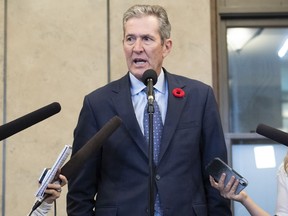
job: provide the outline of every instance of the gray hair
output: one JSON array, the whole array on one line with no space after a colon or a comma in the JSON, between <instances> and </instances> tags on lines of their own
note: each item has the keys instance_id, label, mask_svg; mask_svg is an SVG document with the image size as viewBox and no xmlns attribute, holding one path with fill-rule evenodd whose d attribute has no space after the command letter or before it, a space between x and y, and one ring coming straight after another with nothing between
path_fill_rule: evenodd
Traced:
<instances>
[{"instance_id":1,"label":"gray hair","mask_svg":"<svg viewBox=\"0 0 288 216\"><path fill-rule=\"evenodd\" d=\"M123 18L123 32L125 35L125 27L124 27L127 21L132 18L138 18L146 16L154 16L158 19L159 23L159 32L161 39L162 43L166 39L170 39L171 27L166 10L162 7L158 5L135 5L131 7L124 13Z\"/></svg>"}]
</instances>

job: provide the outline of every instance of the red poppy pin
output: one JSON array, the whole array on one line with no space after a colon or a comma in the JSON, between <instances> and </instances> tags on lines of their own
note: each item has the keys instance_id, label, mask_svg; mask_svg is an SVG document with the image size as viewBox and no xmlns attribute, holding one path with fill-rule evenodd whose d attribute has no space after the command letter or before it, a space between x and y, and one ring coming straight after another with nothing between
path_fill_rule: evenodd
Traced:
<instances>
[{"instance_id":1,"label":"red poppy pin","mask_svg":"<svg viewBox=\"0 0 288 216\"><path fill-rule=\"evenodd\" d=\"M180 88L174 88L172 92L173 95L178 98L183 98L185 96L185 92Z\"/></svg>"}]
</instances>

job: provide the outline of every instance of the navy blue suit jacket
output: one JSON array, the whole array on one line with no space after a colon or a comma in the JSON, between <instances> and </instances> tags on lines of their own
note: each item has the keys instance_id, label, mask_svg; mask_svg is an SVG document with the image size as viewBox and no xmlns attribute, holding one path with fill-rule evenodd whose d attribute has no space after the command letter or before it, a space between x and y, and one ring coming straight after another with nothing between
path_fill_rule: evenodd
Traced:
<instances>
[{"instance_id":1,"label":"navy blue suit jacket","mask_svg":"<svg viewBox=\"0 0 288 216\"><path fill-rule=\"evenodd\" d=\"M122 120L122 124L109 138L103 145L100 151L91 157L82 170L75 178L69 180L67 199L67 212L69 216L146 216L147 214L149 192L148 187L149 178L148 151L147 145L136 118L131 99L129 75L125 76L91 93L85 97L82 109L74 133L73 154L83 146L108 120L117 114ZM169 95L167 112L162 136L161 151L158 165L156 169L157 176L156 185L164 212L164 216L231 216L229 201L220 197L219 192L210 186L208 175L205 172L205 167L215 156L227 161L227 155L225 142L217 106L211 87L198 81L171 74L165 70L165 75L168 82ZM181 88L185 93L185 97L177 98L171 93L174 88Z\"/></svg>"}]
</instances>

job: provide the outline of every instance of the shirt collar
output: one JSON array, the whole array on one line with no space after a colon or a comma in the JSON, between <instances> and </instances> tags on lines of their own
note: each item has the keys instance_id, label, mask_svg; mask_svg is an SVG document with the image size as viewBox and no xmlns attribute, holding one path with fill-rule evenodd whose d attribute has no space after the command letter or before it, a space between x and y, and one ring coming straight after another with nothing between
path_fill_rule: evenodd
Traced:
<instances>
[{"instance_id":1,"label":"shirt collar","mask_svg":"<svg viewBox=\"0 0 288 216\"><path fill-rule=\"evenodd\" d=\"M132 96L137 94L143 90L146 87L143 82L139 80L130 72L129 71L129 75L131 83L131 92ZM155 89L157 89L157 91L163 94L165 93L165 78L164 73L162 68L160 74L158 77L157 82L154 86Z\"/></svg>"}]
</instances>

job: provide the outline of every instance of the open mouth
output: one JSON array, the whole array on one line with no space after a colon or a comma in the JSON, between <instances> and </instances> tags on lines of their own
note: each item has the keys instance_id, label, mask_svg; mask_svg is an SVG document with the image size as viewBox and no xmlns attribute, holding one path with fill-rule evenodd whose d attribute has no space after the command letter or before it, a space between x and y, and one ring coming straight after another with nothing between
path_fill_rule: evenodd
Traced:
<instances>
[{"instance_id":1,"label":"open mouth","mask_svg":"<svg viewBox=\"0 0 288 216\"><path fill-rule=\"evenodd\" d=\"M142 65L146 63L147 61L141 58L135 58L133 61L134 64L138 65Z\"/></svg>"}]
</instances>

